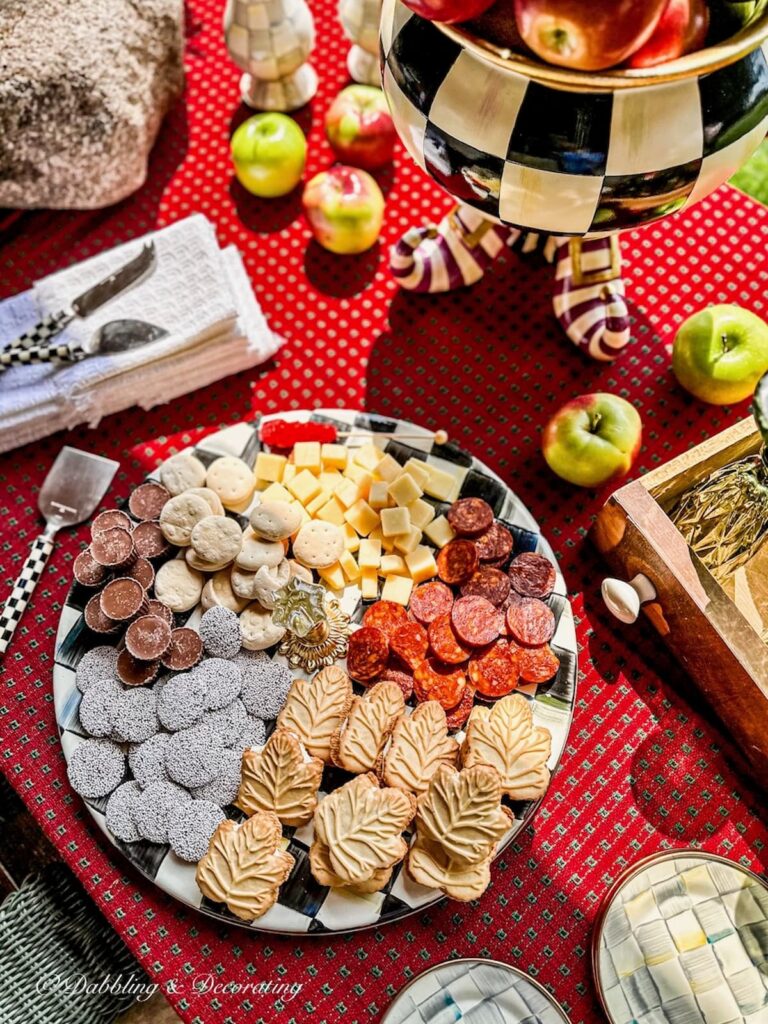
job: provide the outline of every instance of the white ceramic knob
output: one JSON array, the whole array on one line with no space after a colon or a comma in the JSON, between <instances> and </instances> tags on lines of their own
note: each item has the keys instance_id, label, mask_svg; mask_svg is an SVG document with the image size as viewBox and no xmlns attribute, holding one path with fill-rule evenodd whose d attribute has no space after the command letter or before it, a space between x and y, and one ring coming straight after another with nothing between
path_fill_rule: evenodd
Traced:
<instances>
[{"instance_id":1,"label":"white ceramic knob","mask_svg":"<svg viewBox=\"0 0 768 1024\"><path fill-rule=\"evenodd\" d=\"M604 602L609 611L620 621L626 624L632 624L637 620L642 603L656 599L657 594L654 586L644 574L637 574L631 581L626 582L613 578L607 578L602 582L601 591Z\"/></svg>"}]
</instances>

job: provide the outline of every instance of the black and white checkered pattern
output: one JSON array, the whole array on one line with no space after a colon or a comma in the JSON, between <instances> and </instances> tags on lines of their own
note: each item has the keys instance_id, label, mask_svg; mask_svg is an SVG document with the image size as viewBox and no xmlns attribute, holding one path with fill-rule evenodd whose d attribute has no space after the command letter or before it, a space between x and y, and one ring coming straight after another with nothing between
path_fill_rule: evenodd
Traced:
<instances>
[{"instance_id":1,"label":"black and white checkered pattern","mask_svg":"<svg viewBox=\"0 0 768 1024\"><path fill-rule=\"evenodd\" d=\"M281 888L278 903L257 922L257 929L288 933L350 931L392 921L429 906L439 898L434 891L413 883L398 866L385 890L366 896L355 896L321 886L311 876L308 853L313 837L312 824L299 828L283 828L284 841L296 864L289 878ZM389 439L380 446L402 463L414 457L450 472L456 480L455 496L482 496L513 533L516 551L540 551L555 562L553 553L521 500L487 467L454 444L434 445L431 433L402 421L344 410L284 413L282 418L334 423L340 431L358 430L360 434L344 442L357 448L382 433L410 435L407 440ZM555 769L566 742L575 702L577 674L577 648L574 621L564 581L558 570L554 592L549 601L558 623L552 645L560 660L559 674L544 687L523 686L518 690L533 702L534 722L549 729L553 737L549 768ZM64 752L67 759L85 736L78 718L80 694L75 685L75 668L86 650L110 641L89 631L83 619L83 609L90 593L75 584L70 592L59 623L54 670L54 698ZM160 888L184 902L230 924L244 925L224 908L203 898L195 882L195 867L179 860L167 847L144 842L125 844L111 837L104 823L105 800L87 801L94 817L106 835L144 875L154 880ZM261 446L257 423L236 425L208 437L193 451L206 465L221 455L237 455L252 465ZM338 597L353 623L359 623L369 602L363 602L357 585L350 585ZM503 844L507 845L534 814L538 802L509 803L516 819ZM353 776L330 766L324 772L320 795L339 787ZM426 497L440 513L448 506ZM196 610L185 620L194 626L200 613ZM233 808L231 817L241 817Z\"/></svg>"},{"instance_id":2,"label":"black and white checkered pattern","mask_svg":"<svg viewBox=\"0 0 768 1024\"><path fill-rule=\"evenodd\" d=\"M50 340L61 332L74 318L74 313L66 311L62 311L46 316L31 329L23 334L10 345L9 349L26 349L46 345Z\"/></svg>"},{"instance_id":3,"label":"black and white checkered pattern","mask_svg":"<svg viewBox=\"0 0 768 1024\"><path fill-rule=\"evenodd\" d=\"M42 534L34 541L20 575L0 615L0 657L4 654L10 643L20 620L43 572L54 546L54 534Z\"/></svg>"},{"instance_id":4,"label":"black and white checkered pattern","mask_svg":"<svg viewBox=\"0 0 768 1024\"><path fill-rule=\"evenodd\" d=\"M768 43L731 65L702 76L663 85L589 93L568 92L537 83L475 55L444 34L438 27L410 12L399 0L385 0L381 26L383 83L398 132L414 160L456 199L510 226L561 235L580 235L632 228L675 212L703 198L735 172L757 147L768 131Z\"/></svg>"},{"instance_id":5,"label":"black and white checkered pattern","mask_svg":"<svg viewBox=\"0 0 768 1024\"><path fill-rule=\"evenodd\" d=\"M68 345L51 344L51 339L55 338L74 318L74 313L66 310L46 316L31 329L20 336L0 351L0 373L4 372L9 366L54 361L72 361L83 357L86 353L80 348L72 348Z\"/></svg>"}]
</instances>

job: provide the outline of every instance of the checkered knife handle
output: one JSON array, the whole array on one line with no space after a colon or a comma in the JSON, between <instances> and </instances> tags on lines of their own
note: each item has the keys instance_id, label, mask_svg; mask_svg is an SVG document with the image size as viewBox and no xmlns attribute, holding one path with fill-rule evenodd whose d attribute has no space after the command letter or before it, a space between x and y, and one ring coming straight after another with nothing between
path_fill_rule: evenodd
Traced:
<instances>
[{"instance_id":1,"label":"checkered knife handle","mask_svg":"<svg viewBox=\"0 0 768 1024\"><path fill-rule=\"evenodd\" d=\"M37 538L33 544L25 564L0 615L0 657L6 652L17 626L43 572L49 557L54 548L55 538L54 533L44 533Z\"/></svg>"},{"instance_id":2,"label":"checkered knife handle","mask_svg":"<svg viewBox=\"0 0 768 1024\"><path fill-rule=\"evenodd\" d=\"M59 311L59 312L47 315L30 330L19 336L15 341L10 344L9 349L27 349L47 344L50 340L61 332L75 317L75 313L71 311Z\"/></svg>"}]
</instances>

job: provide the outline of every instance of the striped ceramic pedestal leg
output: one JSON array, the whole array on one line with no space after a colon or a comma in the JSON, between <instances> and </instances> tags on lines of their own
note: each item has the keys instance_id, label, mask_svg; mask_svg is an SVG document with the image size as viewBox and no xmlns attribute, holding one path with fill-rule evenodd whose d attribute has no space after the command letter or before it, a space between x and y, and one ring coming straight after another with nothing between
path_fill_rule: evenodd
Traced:
<instances>
[{"instance_id":1,"label":"striped ceramic pedestal leg","mask_svg":"<svg viewBox=\"0 0 768 1024\"><path fill-rule=\"evenodd\" d=\"M625 298L624 282L621 276L621 259L617 235L586 239L561 237L552 239L556 264L553 303L554 312L561 326L572 342L592 358L603 361L614 360L630 340L630 324Z\"/></svg>"}]
</instances>

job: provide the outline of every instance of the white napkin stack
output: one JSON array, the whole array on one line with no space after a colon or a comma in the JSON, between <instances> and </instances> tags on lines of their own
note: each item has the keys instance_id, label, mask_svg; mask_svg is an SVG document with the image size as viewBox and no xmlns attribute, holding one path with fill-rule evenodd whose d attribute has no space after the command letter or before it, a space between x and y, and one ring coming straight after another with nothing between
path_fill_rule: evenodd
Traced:
<instances>
[{"instance_id":1,"label":"white napkin stack","mask_svg":"<svg viewBox=\"0 0 768 1024\"><path fill-rule=\"evenodd\" d=\"M30 290L0 303L0 348L6 346L45 315L69 308L73 298L135 257L148 239L154 240L157 260L152 273L85 319L75 319L56 339L90 345L98 328L111 320L138 318L169 330L168 336L125 353L88 356L78 363L13 366L0 376L0 453L58 431L86 423L94 428L103 416L136 405L148 409L237 372L258 365L273 356L283 341L270 330L254 296L239 251L233 246L220 250L212 224L199 213L152 234L117 247L37 282Z\"/></svg>"}]
</instances>

